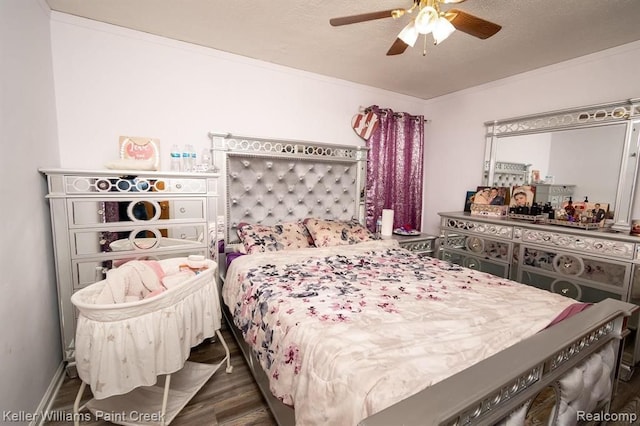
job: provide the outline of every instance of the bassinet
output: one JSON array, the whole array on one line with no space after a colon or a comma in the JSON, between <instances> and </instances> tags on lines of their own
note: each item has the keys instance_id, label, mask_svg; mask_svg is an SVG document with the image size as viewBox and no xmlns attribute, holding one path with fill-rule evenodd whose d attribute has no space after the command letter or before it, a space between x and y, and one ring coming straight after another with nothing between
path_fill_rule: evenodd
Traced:
<instances>
[{"instance_id":1,"label":"bassinet","mask_svg":"<svg viewBox=\"0 0 640 426\"><path fill-rule=\"evenodd\" d=\"M188 401L226 360L227 372L231 372L229 351L219 331L221 324L221 314L215 276L217 269L215 261L206 260L207 269L195 276L155 296L133 302L121 303L95 304L106 283L105 279L76 292L70 300L79 310L75 343L77 370L82 382L74 407L74 416L84 407L78 407L85 385L90 385L94 398L85 406L95 413L119 413L124 418L104 418L109 421L120 424L168 424ZM216 333L226 352L225 358L216 366L186 362L191 348ZM165 270L187 262L187 257L159 260L161 267ZM134 404L136 419L128 417L122 405ZM159 375L168 375L164 381L157 385ZM174 389L170 387L171 373L174 373ZM167 411L167 401L170 396L172 400ZM141 412L149 412L150 416L140 416Z\"/></svg>"}]
</instances>

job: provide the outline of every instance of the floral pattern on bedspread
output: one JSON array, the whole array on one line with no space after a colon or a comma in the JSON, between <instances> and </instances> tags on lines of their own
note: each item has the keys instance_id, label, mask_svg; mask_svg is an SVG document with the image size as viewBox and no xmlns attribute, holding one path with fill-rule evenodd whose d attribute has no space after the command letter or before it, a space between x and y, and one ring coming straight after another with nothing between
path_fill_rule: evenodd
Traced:
<instances>
[{"instance_id":1,"label":"floral pattern on bedspread","mask_svg":"<svg viewBox=\"0 0 640 426\"><path fill-rule=\"evenodd\" d=\"M263 254L246 256L233 262L222 294L246 340L250 343L269 378L272 392L286 404L296 405L296 424L352 424L533 334L541 329L574 300L432 258L424 258L383 240L337 249L304 249L292 254Z\"/></svg>"}]
</instances>

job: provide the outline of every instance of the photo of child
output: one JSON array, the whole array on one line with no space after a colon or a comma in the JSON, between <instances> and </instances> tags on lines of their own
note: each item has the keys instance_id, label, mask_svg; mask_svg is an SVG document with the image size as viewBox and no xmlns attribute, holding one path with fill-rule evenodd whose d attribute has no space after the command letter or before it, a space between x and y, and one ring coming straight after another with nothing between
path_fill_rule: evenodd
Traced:
<instances>
[{"instance_id":1,"label":"photo of child","mask_svg":"<svg viewBox=\"0 0 640 426\"><path fill-rule=\"evenodd\" d=\"M535 186L527 185L520 186L513 186L511 194L511 199L509 205L512 207L519 207L530 206L533 204L535 197Z\"/></svg>"}]
</instances>

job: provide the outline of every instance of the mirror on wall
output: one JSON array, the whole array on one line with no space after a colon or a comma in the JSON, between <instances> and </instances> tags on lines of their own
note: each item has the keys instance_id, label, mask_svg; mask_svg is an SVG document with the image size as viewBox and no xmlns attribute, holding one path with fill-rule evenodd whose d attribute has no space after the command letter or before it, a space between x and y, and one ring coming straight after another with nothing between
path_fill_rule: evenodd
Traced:
<instances>
[{"instance_id":1,"label":"mirror on wall","mask_svg":"<svg viewBox=\"0 0 640 426\"><path fill-rule=\"evenodd\" d=\"M588 197L591 202L599 202L609 205L611 210L615 210L615 199L620 173L620 161L625 143L626 126L623 122L612 125L505 137L496 139L496 162L525 164L529 170L525 183L534 184L547 184L573 187L573 201L581 201Z\"/></svg>"},{"instance_id":2,"label":"mirror on wall","mask_svg":"<svg viewBox=\"0 0 640 426\"><path fill-rule=\"evenodd\" d=\"M584 201L586 197L592 203L600 203L608 207L613 229L628 232L638 167L637 161L640 123L640 99L557 111L484 123L487 129L483 184L491 186L539 185L541 195L555 192L562 195L537 201L548 202L558 205L572 197L573 201Z\"/></svg>"}]
</instances>

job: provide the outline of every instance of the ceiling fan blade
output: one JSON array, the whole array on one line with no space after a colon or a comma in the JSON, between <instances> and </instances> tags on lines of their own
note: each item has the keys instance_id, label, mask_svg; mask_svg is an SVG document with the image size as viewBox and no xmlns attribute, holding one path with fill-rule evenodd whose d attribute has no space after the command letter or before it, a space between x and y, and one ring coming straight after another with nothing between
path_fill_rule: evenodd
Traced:
<instances>
[{"instance_id":1,"label":"ceiling fan blade","mask_svg":"<svg viewBox=\"0 0 640 426\"><path fill-rule=\"evenodd\" d=\"M449 4L454 4L461 3L467 0L439 0L440 3Z\"/></svg>"},{"instance_id":2,"label":"ceiling fan blade","mask_svg":"<svg viewBox=\"0 0 640 426\"><path fill-rule=\"evenodd\" d=\"M451 9L446 12L445 16L457 30L461 31L481 39L486 39L497 33L502 27L499 25L485 20L457 9Z\"/></svg>"},{"instance_id":3,"label":"ceiling fan blade","mask_svg":"<svg viewBox=\"0 0 640 426\"><path fill-rule=\"evenodd\" d=\"M389 49L386 55L389 56L402 54L408 47L408 45L399 38L397 38Z\"/></svg>"},{"instance_id":4,"label":"ceiling fan blade","mask_svg":"<svg viewBox=\"0 0 640 426\"><path fill-rule=\"evenodd\" d=\"M334 18L330 19L330 25L335 26L339 26L368 21L379 19L389 18L393 17L394 12L403 11L403 9L394 9L381 11L362 14L342 17Z\"/></svg>"}]
</instances>

